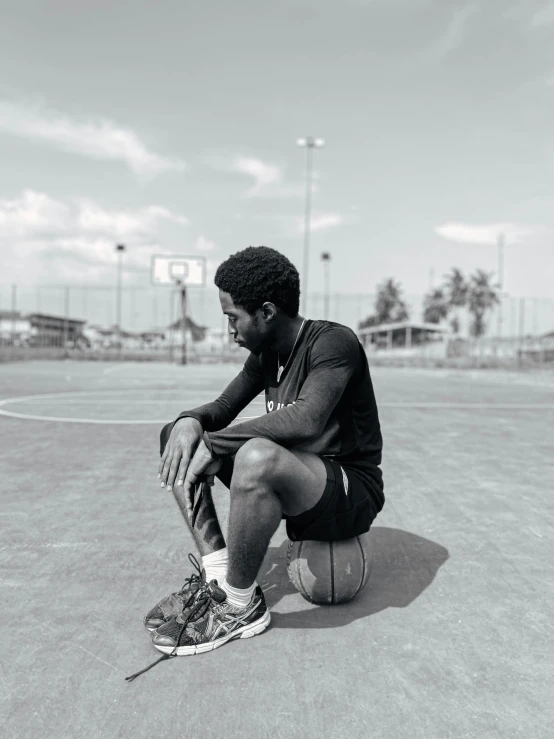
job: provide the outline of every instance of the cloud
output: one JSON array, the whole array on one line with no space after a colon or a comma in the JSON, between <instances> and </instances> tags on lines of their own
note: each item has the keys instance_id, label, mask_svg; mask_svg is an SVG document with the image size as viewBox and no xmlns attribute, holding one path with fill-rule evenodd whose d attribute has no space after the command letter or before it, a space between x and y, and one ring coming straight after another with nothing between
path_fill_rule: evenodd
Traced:
<instances>
[{"instance_id":1,"label":"cloud","mask_svg":"<svg viewBox=\"0 0 554 739\"><path fill-rule=\"evenodd\" d=\"M554 23L554 3L551 2L532 14L529 24L532 29L537 29Z\"/></svg>"},{"instance_id":2,"label":"cloud","mask_svg":"<svg viewBox=\"0 0 554 739\"><path fill-rule=\"evenodd\" d=\"M337 226L344 224L345 220L344 217L336 213L315 213L310 220L310 230L314 232L324 231ZM304 224L303 219L301 229L303 233Z\"/></svg>"},{"instance_id":3,"label":"cloud","mask_svg":"<svg viewBox=\"0 0 554 739\"><path fill-rule=\"evenodd\" d=\"M430 58L436 61L445 58L461 45L465 37L469 19L476 13L477 7L473 5L468 5L454 11L447 28L442 36L431 44L426 55Z\"/></svg>"},{"instance_id":4,"label":"cloud","mask_svg":"<svg viewBox=\"0 0 554 739\"><path fill-rule=\"evenodd\" d=\"M75 199L65 202L54 199L45 194L26 189L19 197L12 200L0 198L0 232L3 239L17 237L29 239L62 236L75 233L109 237L113 240L117 238L129 238L136 239L149 238L160 220L164 220L187 226L188 221L184 216L171 213L167 208L155 205L132 211L110 211L89 200L83 199Z\"/></svg>"},{"instance_id":5,"label":"cloud","mask_svg":"<svg viewBox=\"0 0 554 739\"><path fill-rule=\"evenodd\" d=\"M4 279L29 282L70 279L89 283L103 274L110 275L114 264L114 244L121 241L129 247L125 257L127 267L132 271L143 271L149 268L151 255L155 246L157 252L164 251L157 246L160 224L167 221L184 227L188 222L186 218L157 204L136 210L117 211L104 209L90 200L76 199L65 201L57 200L43 193L27 190L17 198L0 200L0 243Z\"/></svg>"},{"instance_id":6,"label":"cloud","mask_svg":"<svg viewBox=\"0 0 554 739\"><path fill-rule=\"evenodd\" d=\"M0 237L4 239L9 238L38 238L52 236L66 232L71 219L70 209L67 204L53 199L42 193L27 190L23 192L22 196L13 200L0 200Z\"/></svg>"},{"instance_id":7,"label":"cloud","mask_svg":"<svg viewBox=\"0 0 554 739\"><path fill-rule=\"evenodd\" d=\"M209 158L208 163L216 170L242 175L251 179L252 185L243 195L248 198L299 198L304 197L305 187L304 183L291 183L286 181L283 167L274 163L270 163L254 157L237 156L233 158L213 157ZM314 192L316 192L318 175L314 173Z\"/></svg>"},{"instance_id":8,"label":"cloud","mask_svg":"<svg viewBox=\"0 0 554 739\"><path fill-rule=\"evenodd\" d=\"M239 157L234 160L232 167L234 171L249 176L254 179L254 184L249 192L250 196L255 196L263 189L282 181L282 173L276 165L266 163L258 159L242 157Z\"/></svg>"},{"instance_id":9,"label":"cloud","mask_svg":"<svg viewBox=\"0 0 554 739\"><path fill-rule=\"evenodd\" d=\"M506 243L517 244L525 243L532 239L543 239L548 230L541 226L522 226L510 223L500 223L475 225L450 222L434 228L435 233L447 240L458 243L491 245L496 244L500 233L504 234Z\"/></svg>"},{"instance_id":10,"label":"cloud","mask_svg":"<svg viewBox=\"0 0 554 739\"><path fill-rule=\"evenodd\" d=\"M103 209L95 203L86 200L78 201L77 226L84 231L122 238L128 237L135 238L142 238L152 233L158 222L164 220L181 225L188 225L188 220L183 216L173 214L166 208L159 206L151 206L135 211L122 211L110 212Z\"/></svg>"},{"instance_id":11,"label":"cloud","mask_svg":"<svg viewBox=\"0 0 554 739\"><path fill-rule=\"evenodd\" d=\"M208 252L212 251L216 249L216 244L208 239L204 235L200 235L197 239L195 244L195 248L199 251L204 252Z\"/></svg>"},{"instance_id":12,"label":"cloud","mask_svg":"<svg viewBox=\"0 0 554 739\"><path fill-rule=\"evenodd\" d=\"M122 161L136 174L145 177L155 176L170 171L184 171L186 164L180 160L164 157L149 150L136 133L109 120L101 118L85 120L76 120L60 112L44 108L37 104L27 104L4 100L0 100L0 132L37 142L46 143L60 150L78 154L93 159L104 161Z\"/></svg>"}]
</instances>

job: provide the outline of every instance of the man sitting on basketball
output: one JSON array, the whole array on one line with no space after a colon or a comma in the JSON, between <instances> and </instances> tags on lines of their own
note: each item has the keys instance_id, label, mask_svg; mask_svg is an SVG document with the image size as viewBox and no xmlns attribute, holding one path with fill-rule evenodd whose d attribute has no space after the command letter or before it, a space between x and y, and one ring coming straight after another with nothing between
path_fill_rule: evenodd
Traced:
<instances>
[{"instance_id":1,"label":"man sitting on basketball","mask_svg":"<svg viewBox=\"0 0 554 739\"><path fill-rule=\"evenodd\" d=\"M144 619L156 648L167 655L187 655L214 649L234 638L255 636L270 624L270 615L256 578L272 536L284 517L289 539L335 541L366 533L384 503L381 463L382 439L375 398L366 355L354 332L346 326L323 320L307 320L298 315L300 288L298 271L286 257L269 247L248 247L220 265L215 276L221 305L236 343L251 351L242 370L215 401L184 412L161 432L160 484L173 492L201 554L202 570L188 578L182 590L163 599ZM204 485L195 523L190 525L198 482L205 480L213 484L214 474L230 491L230 513L226 544L218 522L209 486ZM242 410L264 390L267 414L257 418L230 425Z\"/></svg>"}]
</instances>

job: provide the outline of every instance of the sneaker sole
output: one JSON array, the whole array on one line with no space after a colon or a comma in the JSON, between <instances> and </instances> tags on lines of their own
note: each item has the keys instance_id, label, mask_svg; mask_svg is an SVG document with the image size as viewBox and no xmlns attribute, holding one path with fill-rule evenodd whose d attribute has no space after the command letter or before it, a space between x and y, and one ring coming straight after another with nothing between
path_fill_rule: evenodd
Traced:
<instances>
[{"instance_id":1,"label":"sneaker sole","mask_svg":"<svg viewBox=\"0 0 554 739\"><path fill-rule=\"evenodd\" d=\"M251 624L239 628L232 633L213 641L202 644L179 647L175 650L174 647L152 644L156 649L166 654L174 654L177 656L184 656L197 654L211 651L219 647L232 640L242 638L251 638L261 633L269 626L271 619L269 610L260 618Z\"/></svg>"}]
</instances>

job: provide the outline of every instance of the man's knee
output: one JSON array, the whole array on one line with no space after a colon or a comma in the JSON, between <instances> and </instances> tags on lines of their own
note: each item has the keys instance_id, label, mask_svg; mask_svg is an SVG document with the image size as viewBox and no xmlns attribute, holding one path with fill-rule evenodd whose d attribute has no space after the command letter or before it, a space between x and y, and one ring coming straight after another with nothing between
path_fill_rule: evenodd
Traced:
<instances>
[{"instance_id":1,"label":"man's knee","mask_svg":"<svg viewBox=\"0 0 554 739\"><path fill-rule=\"evenodd\" d=\"M234 480L236 480L236 474L240 480L257 480L270 478L275 473L279 461L280 453L282 448L277 444L267 439L259 438L254 438L246 442L238 451L236 455L234 469Z\"/></svg>"}]
</instances>

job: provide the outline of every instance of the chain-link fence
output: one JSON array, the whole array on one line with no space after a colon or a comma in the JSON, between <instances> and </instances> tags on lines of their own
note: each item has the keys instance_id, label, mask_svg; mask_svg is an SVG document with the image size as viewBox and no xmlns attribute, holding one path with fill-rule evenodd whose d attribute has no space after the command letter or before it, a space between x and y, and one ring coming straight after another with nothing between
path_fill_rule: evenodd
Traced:
<instances>
[{"instance_id":1,"label":"chain-link fence","mask_svg":"<svg viewBox=\"0 0 554 739\"><path fill-rule=\"evenodd\" d=\"M85 358L136 358L199 361L232 361L244 355L229 339L225 318L221 313L217 288L211 286L187 289L187 324L183 339L180 295L176 289L145 286L126 286L121 291L121 317L118 321L118 295L116 286L36 285L0 285L0 359L28 356L81 356ZM499 305L485 315L485 333L477 343L471 337L472 315L464 308L452 313L443 324L450 329L454 317L457 324L457 346L474 346L473 353L485 355L491 352L485 347L496 346L495 355L507 354L516 356L524 343L539 346L549 332L554 331L554 300L506 296ZM314 319L326 318L356 329L361 321L374 313L375 294L350 294L336 293L311 293L307 301L307 317ZM423 322L423 295L404 296L412 323ZM537 348L537 356L548 357L548 352Z\"/></svg>"}]
</instances>

